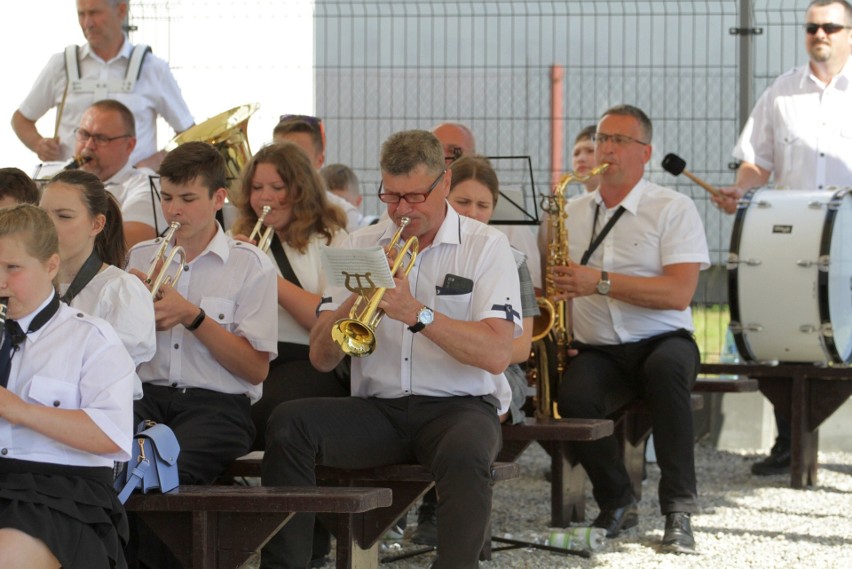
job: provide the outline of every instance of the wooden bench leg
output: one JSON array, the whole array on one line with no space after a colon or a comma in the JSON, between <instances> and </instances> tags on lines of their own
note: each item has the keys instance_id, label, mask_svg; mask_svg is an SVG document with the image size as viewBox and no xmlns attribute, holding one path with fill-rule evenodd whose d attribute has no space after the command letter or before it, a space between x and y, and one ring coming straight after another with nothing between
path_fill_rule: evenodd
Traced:
<instances>
[{"instance_id":1,"label":"wooden bench leg","mask_svg":"<svg viewBox=\"0 0 852 569\"><path fill-rule=\"evenodd\" d=\"M551 458L551 527L567 527L573 522L577 523L585 521L585 490L586 474L583 468L571 454L570 449L570 443L558 442L550 442L548 445Z\"/></svg>"},{"instance_id":2,"label":"wooden bench leg","mask_svg":"<svg viewBox=\"0 0 852 569\"><path fill-rule=\"evenodd\" d=\"M336 552L336 569L378 569L378 555L379 543L375 542L367 549L362 548L356 541L357 527L363 524L364 518L363 514L358 515L346 514L339 514L335 516L337 522L335 534L337 547Z\"/></svg>"},{"instance_id":3,"label":"wooden bench leg","mask_svg":"<svg viewBox=\"0 0 852 569\"><path fill-rule=\"evenodd\" d=\"M791 488L800 489L817 484L818 440L818 427L812 428L809 423L810 395L811 381L796 376L791 383L791 406L790 413L791 435Z\"/></svg>"}]
</instances>

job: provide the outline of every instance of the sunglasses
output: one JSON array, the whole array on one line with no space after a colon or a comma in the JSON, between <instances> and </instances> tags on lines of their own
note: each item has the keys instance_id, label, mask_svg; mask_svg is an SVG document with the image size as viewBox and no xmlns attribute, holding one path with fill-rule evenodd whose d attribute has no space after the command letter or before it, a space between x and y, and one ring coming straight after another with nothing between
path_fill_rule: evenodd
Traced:
<instances>
[{"instance_id":1,"label":"sunglasses","mask_svg":"<svg viewBox=\"0 0 852 569\"><path fill-rule=\"evenodd\" d=\"M805 25L806 34L815 35L821 28L825 33L827 35L831 35L845 29L852 29L852 27L834 23L817 24L815 23L809 23Z\"/></svg>"},{"instance_id":2,"label":"sunglasses","mask_svg":"<svg viewBox=\"0 0 852 569\"><path fill-rule=\"evenodd\" d=\"M279 123L284 122L302 123L321 135L323 146L325 148L326 141L324 125L322 119L320 118L308 115L292 114L284 114L279 116Z\"/></svg>"}]
</instances>

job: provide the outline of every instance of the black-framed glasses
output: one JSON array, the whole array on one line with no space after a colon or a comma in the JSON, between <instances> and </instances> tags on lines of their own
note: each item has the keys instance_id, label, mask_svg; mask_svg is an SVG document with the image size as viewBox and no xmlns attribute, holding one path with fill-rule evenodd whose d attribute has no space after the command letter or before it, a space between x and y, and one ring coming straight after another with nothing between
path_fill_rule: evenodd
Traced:
<instances>
[{"instance_id":1,"label":"black-framed glasses","mask_svg":"<svg viewBox=\"0 0 852 569\"><path fill-rule=\"evenodd\" d=\"M463 152L462 148L458 146L453 146L448 149L452 154L449 156L445 156L445 163L450 164L462 156Z\"/></svg>"},{"instance_id":2,"label":"black-framed glasses","mask_svg":"<svg viewBox=\"0 0 852 569\"><path fill-rule=\"evenodd\" d=\"M834 23L825 23L821 24L813 23L808 23L804 26L807 34L814 35L821 29L825 32L826 35L831 35L845 29L852 29L852 27Z\"/></svg>"},{"instance_id":3,"label":"black-framed glasses","mask_svg":"<svg viewBox=\"0 0 852 569\"><path fill-rule=\"evenodd\" d=\"M426 192L416 192L404 194L386 193L382 192L382 182L379 183L378 196L383 203L396 204L403 200L410 204L423 203L440 182L447 170L445 168L429 187Z\"/></svg>"},{"instance_id":4,"label":"black-framed glasses","mask_svg":"<svg viewBox=\"0 0 852 569\"><path fill-rule=\"evenodd\" d=\"M101 134L94 134L82 128L76 128L74 132L77 140L83 144L87 144L91 139L96 147L103 147L115 140L132 137L134 135L126 134L111 137Z\"/></svg>"},{"instance_id":5,"label":"black-framed glasses","mask_svg":"<svg viewBox=\"0 0 852 569\"><path fill-rule=\"evenodd\" d=\"M597 144L604 144L608 142L612 142L617 145L623 146L631 142L645 146L649 144L647 143L627 135L599 133L595 132L592 136L592 140Z\"/></svg>"}]
</instances>

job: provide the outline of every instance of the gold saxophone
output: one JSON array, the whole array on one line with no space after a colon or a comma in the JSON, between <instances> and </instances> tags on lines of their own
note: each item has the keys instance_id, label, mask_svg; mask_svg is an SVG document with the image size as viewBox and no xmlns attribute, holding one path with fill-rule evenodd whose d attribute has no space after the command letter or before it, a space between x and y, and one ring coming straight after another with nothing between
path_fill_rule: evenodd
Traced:
<instances>
[{"instance_id":1,"label":"gold saxophone","mask_svg":"<svg viewBox=\"0 0 852 569\"><path fill-rule=\"evenodd\" d=\"M541 315L534 318L531 356L528 362L528 384L537 386L534 400L535 416L540 419L558 417L553 399L553 392L567 365L567 352L571 339L569 320L569 306L566 300L556 298L558 292L553 281L553 267L570 265L566 206L568 201L566 195L567 186L573 182L584 182L602 173L610 166L606 162L595 167L585 175L577 175L573 171L565 174L555 186L551 196L543 196L541 207L548 215L548 243L544 266L545 286L544 297L537 298ZM547 348L547 337L555 352L555 365L556 377L551 379Z\"/></svg>"}]
</instances>

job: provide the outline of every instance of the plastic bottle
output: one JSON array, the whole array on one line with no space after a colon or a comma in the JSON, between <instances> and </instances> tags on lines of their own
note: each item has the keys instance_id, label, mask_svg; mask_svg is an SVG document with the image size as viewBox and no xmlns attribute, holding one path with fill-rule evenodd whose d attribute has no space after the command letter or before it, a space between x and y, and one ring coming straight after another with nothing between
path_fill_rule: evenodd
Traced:
<instances>
[{"instance_id":1,"label":"plastic bottle","mask_svg":"<svg viewBox=\"0 0 852 569\"><path fill-rule=\"evenodd\" d=\"M605 544L606 530L602 528L588 527L578 527L567 528L563 531L555 531L550 533L547 541L547 545L566 549L596 551L602 548Z\"/></svg>"},{"instance_id":2,"label":"plastic bottle","mask_svg":"<svg viewBox=\"0 0 852 569\"><path fill-rule=\"evenodd\" d=\"M730 328L728 328L725 337L724 343L720 357L720 363L726 364L739 363L740 359L732 332ZM719 376L720 379L735 380L739 378L739 376L735 374L723 374Z\"/></svg>"}]
</instances>

